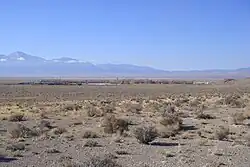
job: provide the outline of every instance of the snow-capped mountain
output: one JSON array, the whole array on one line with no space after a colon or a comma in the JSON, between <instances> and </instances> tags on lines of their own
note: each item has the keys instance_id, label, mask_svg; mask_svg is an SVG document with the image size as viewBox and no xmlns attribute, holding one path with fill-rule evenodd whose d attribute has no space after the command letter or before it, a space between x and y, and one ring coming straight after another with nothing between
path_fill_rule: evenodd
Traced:
<instances>
[{"instance_id":1,"label":"snow-capped mountain","mask_svg":"<svg viewBox=\"0 0 250 167\"><path fill-rule=\"evenodd\" d=\"M128 64L94 64L71 58L65 57L49 60L39 57L34 56L21 52L15 52L8 55L0 55L0 77L14 77L18 76L23 77L29 76L30 77L43 77L41 76L49 77L53 76L68 77L145 77L149 78L153 77L162 78L202 78L239 78L250 77L250 68L245 68L233 70L216 70L194 71L168 71L160 70L149 67L132 65Z\"/></svg>"},{"instance_id":2,"label":"snow-capped mountain","mask_svg":"<svg viewBox=\"0 0 250 167\"><path fill-rule=\"evenodd\" d=\"M4 62L8 60L7 59L5 55L0 55L0 62Z\"/></svg>"},{"instance_id":3,"label":"snow-capped mountain","mask_svg":"<svg viewBox=\"0 0 250 167\"><path fill-rule=\"evenodd\" d=\"M49 60L39 57L34 56L21 52L15 52L6 56L4 55L0 55L0 76L102 76L131 75L129 74L136 75L141 75L150 74L164 72L163 70L159 70L147 67L143 67L132 65L124 65L126 64L121 65L107 64L95 65L91 63L67 57L65 57Z\"/></svg>"},{"instance_id":4,"label":"snow-capped mountain","mask_svg":"<svg viewBox=\"0 0 250 167\"><path fill-rule=\"evenodd\" d=\"M25 53L21 52L17 51L19 52L15 52L10 54L6 56L2 55L4 56L0 57L3 60L1 61L10 62L35 62L35 63L39 62L43 62L47 61L43 58L38 57L29 55Z\"/></svg>"}]
</instances>

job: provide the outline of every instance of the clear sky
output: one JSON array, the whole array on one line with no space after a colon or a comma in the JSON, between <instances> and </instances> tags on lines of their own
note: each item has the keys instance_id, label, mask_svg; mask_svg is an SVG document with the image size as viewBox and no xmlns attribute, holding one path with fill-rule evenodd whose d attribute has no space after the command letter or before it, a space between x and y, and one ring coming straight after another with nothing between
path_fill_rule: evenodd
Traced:
<instances>
[{"instance_id":1,"label":"clear sky","mask_svg":"<svg viewBox=\"0 0 250 167\"><path fill-rule=\"evenodd\" d=\"M168 70L213 69L217 68L222 69L245 67L250 67L250 0L0 0L0 54L8 54L15 51L22 51L37 56L46 58L71 57L95 63L127 63L139 65L145 65Z\"/></svg>"}]
</instances>

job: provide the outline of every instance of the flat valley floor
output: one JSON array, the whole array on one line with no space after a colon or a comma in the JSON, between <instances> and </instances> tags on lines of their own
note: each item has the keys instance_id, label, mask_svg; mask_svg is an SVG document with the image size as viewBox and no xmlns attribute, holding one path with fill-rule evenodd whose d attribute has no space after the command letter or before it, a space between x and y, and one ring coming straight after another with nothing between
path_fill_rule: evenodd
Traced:
<instances>
[{"instance_id":1,"label":"flat valley floor","mask_svg":"<svg viewBox=\"0 0 250 167\"><path fill-rule=\"evenodd\" d=\"M241 80L231 84L220 83L211 85L130 85L108 86L45 86L38 85L34 86L16 85L0 85L0 167L7 167L117 167L225 167L250 167L250 80Z\"/></svg>"}]
</instances>

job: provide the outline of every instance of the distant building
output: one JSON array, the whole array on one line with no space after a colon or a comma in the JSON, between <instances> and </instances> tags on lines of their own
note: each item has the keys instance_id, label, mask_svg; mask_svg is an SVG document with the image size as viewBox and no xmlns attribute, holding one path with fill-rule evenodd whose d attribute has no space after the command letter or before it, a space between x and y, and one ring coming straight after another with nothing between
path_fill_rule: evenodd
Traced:
<instances>
[{"instance_id":1,"label":"distant building","mask_svg":"<svg viewBox=\"0 0 250 167\"><path fill-rule=\"evenodd\" d=\"M207 81L206 81L194 81L193 84L198 85L207 85L211 83Z\"/></svg>"}]
</instances>

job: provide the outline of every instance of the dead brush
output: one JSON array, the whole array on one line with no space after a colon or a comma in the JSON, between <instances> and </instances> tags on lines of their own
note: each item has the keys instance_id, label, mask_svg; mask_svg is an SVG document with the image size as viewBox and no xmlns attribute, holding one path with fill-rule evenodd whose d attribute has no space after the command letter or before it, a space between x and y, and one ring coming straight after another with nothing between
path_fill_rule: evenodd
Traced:
<instances>
[{"instance_id":1,"label":"dead brush","mask_svg":"<svg viewBox=\"0 0 250 167\"><path fill-rule=\"evenodd\" d=\"M66 112L69 111L77 111L83 108L82 107L80 104L66 104L68 105L63 106L62 110Z\"/></svg>"},{"instance_id":2,"label":"dead brush","mask_svg":"<svg viewBox=\"0 0 250 167\"><path fill-rule=\"evenodd\" d=\"M200 107L198 106L202 103L201 102L198 98L196 98L189 101L189 106L193 108L195 108Z\"/></svg>"},{"instance_id":3,"label":"dead brush","mask_svg":"<svg viewBox=\"0 0 250 167\"><path fill-rule=\"evenodd\" d=\"M159 131L160 136L164 138L169 138L167 137L175 136L178 132L179 131L182 129L182 120L179 116L178 114L174 113L169 113L167 116L165 113L165 116L161 118L160 123L160 124L164 126L165 127L160 130L162 131Z\"/></svg>"},{"instance_id":4,"label":"dead brush","mask_svg":"<svg viewBox=\"0 0 250 167\"><path fill-rule=\"evenodd\" d=\"M26 119L24 115L25 114L19 113L14 113L16 114L12 114L8 119L9 121L14 122L19 122L27 120Z\"/></svg>"},{"instance_id":5,"label":"dead brush","mask_svg":"<svg viewBox=\"0 0 250 167\"><path fill-rule=\"evenodd\" d=\"M170 113L176 113L177 111L176 112L176 107L174 105L168 104L170 105L167 105L166 109L163 111L162 116L165 117L165 115L169 114Z\"/></svg>"},{"instance_id":6,"label":"dead brush","mask_svg":"<svg viewBox=\"0 0 250 167\"><path fill-rule=\"evenodd\" d=\"M53 129L53 133L56 135L60 135L68 131L66 129L62 127L58 127L58 128Z\"/></svg>"},{"instance_id":7,"label":"dead brush","mask_svg":"<svg viewBox=\"0 0 250 167\"><path fill-rule=\"evenodd\" d=\"M82 137L85 138L99 138L99 136L97 135L98 134L92 131L88 130L89 131L85 131Z\"/></svg>"},{"instance_id":8,"label":"dead brush","mask_svg":"<svg viewBox=\"0 0 250 167\"><path fill-rule=\"evenodd\" d=\"M119 164L110 156L106 156L102 157L92 157L86 161L82 164L79 166L84 167L121 167L123 166Z\"/></svg>"},{"instance_id":9,"label":"dead brush","mask_svg":"<svg viewBox=\"0 0 250 167\"><path fill-rule=\"evenodd\" d=\"M199 108L196 112L196 118L199 119L215 119L216 117L209 114L204 113L204 110L200 109Z\"/></svg>"},{"instance_id":10,"label":"dead brush","mask_svg":"<svg viewBox=\"0 0 250 167\"><path fill-rule=\"evenodd\" d=\"M151 126L144 126L136 128L136 131L135 129L134 134L136 138L140 143L144 144L148 144L154 140L158 137L158 132L155 127Z\"/></svg>"},{"instance_id":11,"label":"dead brush","mask_svg":"<svg viewBox=\"0 0 250 167\"><path fill-rule=\"evenodd\" d=\"M189 101L189 99L187 98L178 98L174 100L173 104L178 107L184 106L183 105L188 103Z\"/></svg>"},{"instance_id":12,"label":"dead brush","mask_svg":"<svg viewBox=\"0 0 250 167\"><path fill-rule=\"evenodd\" d=\"M128 103L124 106L126 108L124 109L128 112L135 113L139 114L143 109L143 106L139 103Z\"/></svg>"},{"instance_id":13,"label":"dead brush","mask_svg":"<svg viewBox=\"0 0 250 167\"><path fill-rule=\"evenodd\" d=\"M176 125L180 128L180 127L182 124L182 119L180 117L178 112L176 111L175 106L171 105L168 105L168 106L164 112L162 113L162 117L160 121L160 125L161 124L167 127L167 126L171 126Z\"/></svg>"},{"instance_id":14,"label":"dead brush","mask_svg":"<svg viewBox=\"0 0 250 167\"><path fill-rule=\"evenodd\" d=\"M89 117L100 117L104 116L104 112L100 109L93 105L89 105L85 106L85 108L86 112L88 116Z\"/></svg>"},{"instance_id":15,"label":"dead brush","mask_svg":"<svg viewBox=\"0 0 250 167\"><path fill-rule=\"evenodd\" d=\"M144 110L147 112L150 112L155 113L159 111L160 111L160 107L161 107L159 103L155 102L148 102L147 105L146 105Z\"/></svg>"},{"instance_id":16,"label":"dead brush","mask_svg":"<svg viewBox=\"0 0 250 167\"><path fill-rule=\"evenodd\" d=\"M106 105L101 107L100 109L101 109L103 113L112 113L116 110L115 106L110 104L111 105Z\"/></svg>"},{"instance_id":17,"label":"dead brush","mask_svg":"<svg viewBox=\"0 0 250 167\"><path fill-rule=\"evenodd\" d=\"M227 105L231 107L242 108L246 107L245 101L239 96L241 95L232 94L234 95L227 95L224 99L224 105Z\"/></svg>"},{"instance_id":18,"label":"dead brush","mask_svg":"<svg viewBox=\"0 0 250 167\"><path fill-rule=\"evenodd\" d=\"M165 112L164 117L163 115L161 121L160 119L160 124L161 124L167 127L167 126L178 125L179 128L182 124L182 120L177 113L170 113L166 114Z\"/></svg>"},{"instance_id":19,"label":"dead brush","mask_svg":"<svg viewBox=\"0 0 250 167\"><path fill-rule=\"evenodd\" d=\"M28 138L36 136L38 136L38 132L30 129L27 127L21 124L17 124L15 125L8 130L9 135L10 133L11 138Z\"/></svg>"},{"instance_id":20,"label":"dead brush","mask_svg":"<svg viewBox=\"0 0 250 167\"><path fill-rule=\"evenodd\" d=\"M16 143L18 144L11 144L7 146L6 145L6 150L13 152L20 151L26 150L25 149L25 145L21 143Z\"/></svg>"},{"instance_id":21,"label":"dead brush","mask_svg":"<svg viewBox=\"0 0 250 167\"><path fill-rule=\"evenodd\" d=\"M91 140L87 140L84 145L84 147L100 147L100 146L97 141Z\"/></svg>"},{"instance_id":22,"label":"dead brush","mask_svg":"<svg viewBox=\"0 0 250 167\"><path fill-rule=\"evenodd\" d=\"M229 132L229 128L221 127L220 127L216 130L215 135L215 137L217 140L221 140L228 139Z\"/></svg>"},{"instance_id":23,"label":"dead brush","mask_svg":"<svg viewBox=\"0 0 250 167\"><path fill-rule=\"evenodd\" d=\"M166 110L163 112L161 117L159 123L164 126L159 132L160 136L164 138L172 136L175 136L182 128L182 124L183 122L180 116L180 113L175 110L175 106L168 106Z\"/></svg>"},{"instance_id":24,"label":"dead brush","mask_svg":"<svg viewBox=\"0 0 250 167\"><path fill-rule=\"evenodd\" d=\"M108 115L104 118L103 122L102 127L104 127L104 132L110 134L118 132L121 136L124 132L124 131L128 131L129 130L128 128L129 122L123 119L116 118L114 115Z\"/></svg>"}]
</instances>

